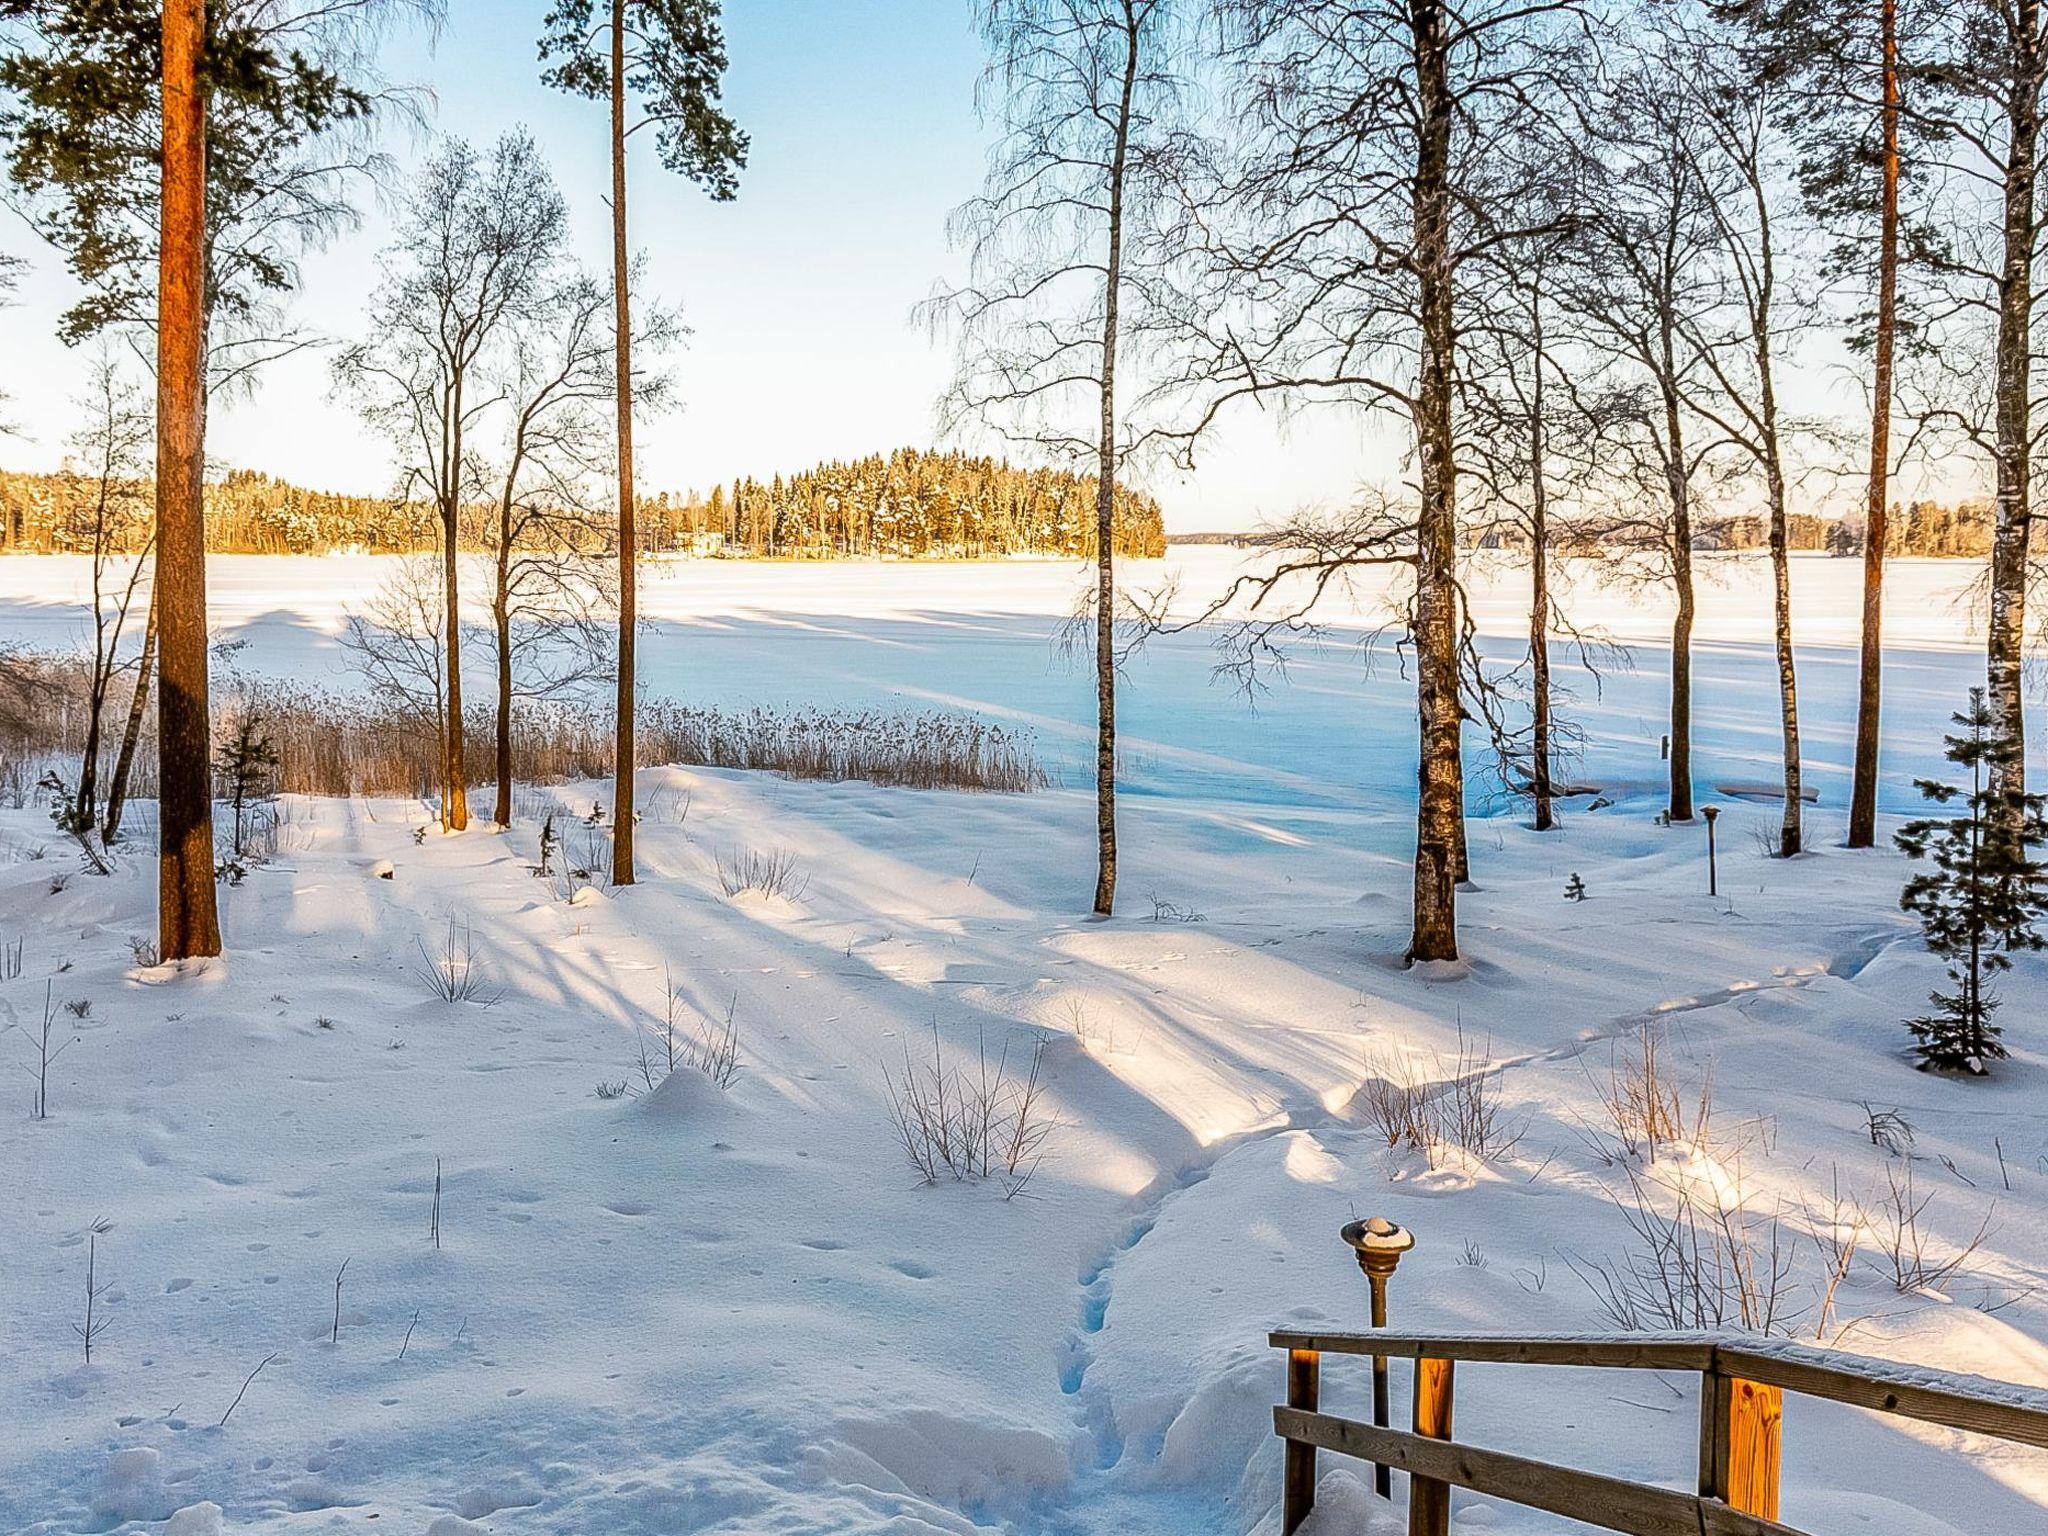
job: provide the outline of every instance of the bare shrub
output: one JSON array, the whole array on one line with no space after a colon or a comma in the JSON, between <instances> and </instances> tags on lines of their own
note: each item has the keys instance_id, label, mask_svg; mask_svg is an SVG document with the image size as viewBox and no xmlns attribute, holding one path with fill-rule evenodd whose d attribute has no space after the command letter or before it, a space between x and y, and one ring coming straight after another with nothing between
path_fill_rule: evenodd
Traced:
<instances>
[{"instance_id":1,"label":"bare shrub","mask_svg":"<svg viewBox=\"0 0 2048 1536\"><path fill-rule=\"evenodd\" d=\"M1460 1030L1455 1056L1434 1055L1427 1061L1386 1051L1369 1057L1358 1095L1367 1121L1391 1148L1404 1146L1423 1153L1432 1170L1454 1163L1481 1164L1508 1156L1521 1139L1522 1127L1509 1123L1499 1099L1500 1068L1491 1060L1490 1042L1475 1042Z\"/></svg>"},{"instance_id":2,"label":"bare shrub","mask_svg":"<svg viewBox=\"0 0 2048 1536\"><path fill-rule=\"evenodd\" d=\"M18 935L12 943L0 944L0 981L11 981L19 978L23 971L25 935Z\"/></svg>"},{"instance_id":3,"label":"bare shrub","mask_svg":"<svg viewBox=\"0 0 2048 1536\"><path fill-rule=\"evenodd\" d=\"M1606 1128L1622 1157L1656 1161L1663 1147L1698 1146L1703 1140L1712 1115L1711 1071L1703 1072L1696 1096L1687 1095L1670 1060L1668 1031L1660 1019L1645 1019L1625 1037L1611 1042L1607 1077L1593 1083L1605 1114Z\"/></svg>"},{"instance_id":4,"label":"bare shrub","mask_svg":"<svg viewBox=\"0 0 2048 1536\"><path fill-rule=\"evenodd\" d=\"M1935 1195L1919 1193L1911 1160L1886 1162L1886 1188L1870 1218L1872 1244L1884 1261L1885 1276L1901 1294L1938 1289L1946 1282L1970 1271L1980 1248L1991 1233L1996 1212L1995 1204L1986 1210L1973 1235L1965 1244L1942 1244L1923 1224Z\"/></svg>"},{"instance_id":5,"label":"bare shrub","mask_svg":"<svg viewBox=\"0 0 2048 1536\"><path fill-rule=\"evenodd\" d=\"M923 1183L932 1184L947 1176L960 1183L1000 1177L1008 1198L1024 1192L1041 1163L1059 1123L1044 1105L1046 1039L1035 1040L1027 1067L1020 1074L1010 1069L1007 1043L992 1061L981 1038L972 1070L963 1071L947 1064L935 1022L929 1063L914 1060L906 1040L902 1077L885 1071L892 1123L898 1140Z\"/></svg>"},{"instance_id":6,"label":"bare shrub","mask_svg":"<svg viewBox=\"0 0 2048 1536\"><path fill-rule=\"evenodd\" d=\"M1655 1171L1626 1165L1627 1192L1613 1197L1632 1235L1633 1242L1621 1255L1592 1259L1571 1255L1571 1266L1591 1291L1607 1319L1619 1330L1712 1330L1735 1326L1760 1334L1788 1334L1797 1320L1793 1246L1780 1212L1756 1209L1738 1161L1729 1177L1700 1179L1678 1171Z\"/></svg>"},{"instance_id":7,"label":"bare shrub","mask_svg":"<svg viewBox=\"0 0 2048 1536\"><path fill-rule=\"evenodd\" d=\"M477 950L472 930L467 923L458 924L452 916L448 922L444 941L438 952L429 950L423 938L416 941L423 964L415 968L416 975L431 994L446 1002L491 1004L503 994L490 986L486 965Z\"/></svg>"},{"instance_id":8,"label":"bare shrub","mask_svg":"<svg viewBox=\"0 0 2048 1536\"><path fill-rule=\"evenodd\" d=\"M739 1074L739 1034L736 1019L737 995L735 994L722 1020L702 1019L695 1035L686 1045L686 1059L688 1064L701 1072L721 1089L729 1089Z\"/></svg>"},{"instance_id":9,"label":"bare shrub","mask_svg":"<svg viewBox=\"0 0 2048 1536\"><path fill-rule=\"evenodd\" d=\"M787 850L763 851L742 847L728 855L718 855L717 868L722 889L729 898L750 891L794 901L802 898L808 888L808 880L797 857Z\"/></svg>"},{"instance_id":10,"label":"bare shrub","mask_svg":"<svg viewBox=\"0 0 2048 1536\"><path fill-rule=\"evenodd\" d=\"M52 1063L80 1037L74 1036L52 1046L52 1034L56 1018L52 984L46 981L46 995L39 1026L35 1031L17 1023L13 1028L28 1041L33 1054L30 1061L21 1065L34 1083L31 1102L31 1116L36 1120L48 1119L48 1072Z\"/></svg>"},{"instance_id":11,"label":"bare shrub","mask_svg":"<svg viewBox=\"0 0 2048 1536\"><path fill-rule=\"evenodd\" d=\"M1871 1144L1893 1157L1910 1155L1916 1139L1914 1128L1899 1109L1878 1109L1864 1101L1861 1105L1866 1117L1866 1130Z\"/></svg>"},{"instance_id":12,"label":"bare shrub","mask_svg":"<svg viewBox=\"0 0 2048 1536\"><path fill-rule=\"evenodd\" d=\"M88 1227L86 1234L88 1242L88 1262L85 1274L83 1311L81 1320L72 1324L72 1331L82 1340L84 1364L91 1365L93 1347L111 1323L104 1310L107 1294L112 1288L112 1282L97 1281L97 1238L109 1231L112 1223L104 1218L96 1218Z\"/></svg>"}]
</instances>

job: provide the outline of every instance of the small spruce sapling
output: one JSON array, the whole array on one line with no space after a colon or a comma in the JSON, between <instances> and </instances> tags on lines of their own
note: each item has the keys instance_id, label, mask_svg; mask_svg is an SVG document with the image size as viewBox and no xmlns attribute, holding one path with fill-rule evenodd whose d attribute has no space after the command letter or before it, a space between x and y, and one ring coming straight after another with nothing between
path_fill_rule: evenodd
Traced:
<instances>
[{"instance_id":1,"label":"small spruce sapling","mask_svg":"<svg viewBox=\"0 0 2048 1536\"><path fill-rule=\"evenodd\" d=\"M1563 893L1566 900L1581 902L1587 899L1588 892L1585 884L1579 872L1572 872Z\"/></svg>"},{"instance_id":2,"label":"small spruce sapling","mask_svg":"<svg viewBox=\"0 0 2048 1536\"><path fill-rule=\"evenodd\" d=\"M246 872L245 859L249 852L252 813L275 795L279 762L278 752L253 704L243 710L235 730L217 750L214 765L223 798L227 799L232 815L232 843L229 857L220 861L216 875L238 885Z\"/></svg>"},{"instance_id":3,"label":"small spruce sapling","mask_svg":"<svg viewBox=\"0 0 2048 1536\"><path fill-rule=\"evenodd\" d=\"M1944 958L1954 991L1931 993L1932 1013L1909 1021L1922 1068L1985 1075L1988 1062L2008 1056L1991 1017L2000 1003L1987 986L1989 977L2010 969L2012 952L2043 949L2045 941L2035 925L2048 905L2048 869L2031 859L2028 848L2048 834L2045 797L2022 794L2009 806L1989 784L1991 768L2013 750L1998 734L1982 688L1973 688L1967 710L1952 717L1959 730L1947 737L1946 759L1971 772L1969 789L1926 779L1916 783L1926 800L1943 806L1961 797L1963 814L1910 821L1895 834L1896 845L1912 859L1932 862L1934 868L1911 878L1902 890L1901 907L1919 918L1928 950ZM2015 834L2000 833L2001 812L2010 812Z\"/></svg>"}]
</instances>

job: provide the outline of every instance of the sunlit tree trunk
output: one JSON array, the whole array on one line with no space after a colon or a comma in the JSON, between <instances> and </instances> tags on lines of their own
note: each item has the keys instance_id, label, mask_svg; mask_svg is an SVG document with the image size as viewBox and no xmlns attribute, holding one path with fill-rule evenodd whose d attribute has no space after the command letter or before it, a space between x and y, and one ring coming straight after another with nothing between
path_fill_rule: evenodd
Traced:
<instances>
[{"instance_id":1,"label":"sunlit tree trunk","mask_svg":"<svg viewBox=\"0 0 2048 1536\"><path fill-rule=\"evenodd\" d=\"M466 829L468 822L461 658L459 548L462 457L458 424L455 448L450 458L451 493L445 495L441 516L443 528L442 547L444 598L444 644L446 679L443 778L441 820L444 828L455 833ZM451 420L459 424L462 410L459 389Z\"/></svg>"},{"instance_id":2,"label":"sunlit tree trunk","mask_svg":"<svg viewBox=\"0 0 2048 1536\"><path fill-rule=\"evenodd\" d=\"M1889 444L1898 265L1899 123L1900 109L1895 0L1882 0L1880 11L1882 62L1880 243L1866 515L1858 706L1847 839L1849 848L1874 847L1881 716L1883 583L1887 536Z\"/></svg>"},{"instance_id":3,"label":"sunlit tree trunk","mask_svg":"<svg viewBox=\"0 0 2048 1536\"><path fill-rule=\"evenodd\" d=\"M110 845L116 841L126 805L131 774L155 674L159 627L158 581L153 577L143 641L137 664L137 675L122 738L110 779L101 836L103 842Z\"/></svg>"},{"instance_id":4,"label":"sunlit tree trunk","mask_svg":"<svg viewBox=\"0 0 2048 1536\"><path fill-rule=\"evenodd\" d=\"M617 885L634 884L634 850L636 551L632 422L630 271L627 237L627 198L625 75L625 0L611 0L611 58L610 81L613 265L616 336L619 593L614 811L612 880Z\"/></svg>"},{"instance_id":5,"label":"sunlit tree trunk","mask_svg":"<svg viewBox=\"0 0 2048 1536\"><path fill-rule=\"evenodd\" d=\"M206 18L205 0L165 0L162 25L162 142L158 316L157 516L160 663L159 686L159 950L165 961L215 955L221 951L215 892L211 804L205 528L203 519L206 158L206 102L201 74Z\"/></svg>"},{"instance_id":6,"label":"sunlit tree trunk","mask_svg":"<svg viewBox=\"0 0 2048 1536\"><path fill-rule=\"evenodd\" d=\"M1992 760L1990 786L1994 796L1994 832L2003 839L2017 836L2025 781L2022 657L2030 522L2030 413L2032 270L2038 227L2039 82L2043 63L2037 56L2042 0L2018 0L2009 106L2003 220L2003 258L1998 287L1998 314L1993 383L1995 418L1995 521L1990 567L1990 611L1987 641L1987 693L1999 749Z\"/></svg>"},{"instance_id":7,"label":"sunlit tree trunk","mask_svg":"<svg viewBox=\"0 0 2048 1536\"><path fill-rule=\"evenodd\" d=\"M1124 62L1108 183L1108 212L1100 389L1097 492L1096 686L1098 721L1096 760L1098 871L1093 910L1104 917L1112 913L1117 875L1114 518L1117 467L1115 389L1125 183L1132 103L1140 63L1139 30L1126 11Z\"/></svg>"},{"instance_id":8,"label":"sunlit tree trunk","mask_svg":"<svg viewBox=\"0 0 2048 1536\"><path fill-rule=\"evenodd\" d=\"M1456 530L1452 396L1455 335L1450 238L1450 152L1453 106L1449 89L1445 9L1439 0L1415 0L1412 6L1419 132L1413 191L1414 252L1421 325L1420 373L1415 420L1420 488L1415 615L1420 733L1420 778L1410 958L1417 961L1457 959L1456 888L1460 875L1463 810L1460 682L1457 651L1458 599L1454 570Z\"/></svg>"}]
</instances>

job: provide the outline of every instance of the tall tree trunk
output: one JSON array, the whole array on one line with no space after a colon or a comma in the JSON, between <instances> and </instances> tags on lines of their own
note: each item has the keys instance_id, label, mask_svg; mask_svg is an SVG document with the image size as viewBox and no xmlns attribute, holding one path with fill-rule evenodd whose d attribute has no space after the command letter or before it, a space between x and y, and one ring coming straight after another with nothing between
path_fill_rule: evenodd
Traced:
<instances>
[{"instance_id":1,"label":"tall tree trunk","mask_svg":"<svg viewBox=\"0 0 2048 1536\"><path fill-rule=\"evenodd\" d=\"M220 954L212 826L205 529L203 505L205 400L206 98L200 69L206 29L206 0L165 0L162 16L162 140L159 244L156 591L160 592L159 781L159 952L166 961Z\"/></svg>"},{"instance_id":2,"label":"tall tree trunk","mask_svg":"<svg viewBox=\"0 0 2048 1536\"><path fill-rule=\"evenodd\" d=\"M464 831L468 824L465 724L463 715L459 575L460 481L457 477L454 498L442 508L445 670L447 674L441 819L444 829L453 832ZM451 464L461 463L459 440Z\"/></svg>"},{"instance_id":3,"label":"tall tree trunk","mask_svg":"<svg viewBox=\"0 0 2048 1536\"><path fill-rule=\"evenodd\" d=\"M103 843L110 845L117 840L127 798L130 779L154 675L158 642L159 584L153 575L143 643L138 659L137 677L120 745L110 780L101 835Z\"/></svg>"},{"instance_id":4,"label":"tall tree trunk","mask_svg":"<svg viewBox=\"0 0 2048 1536\"><path fill-rule=\"evenodd\" d=\"M1420 486L1415 611L1420 739L1418 816L1410 958L1418 962L1457 959L1456 899L1462 831L1461 703L1457 645L1458 605L1455 578L1455 475L1452 409L1454 326L1450 232L1450 152L1452 105L1449 91L1445 7L1441 0L1410 0L1420 125L1413 191L1414 262L1421 320L1420 373L1415 422Z\"/></svg>"},{"instance_id":5,"label":"tall tree trunk","mask_svg":"<svg viewBox=\"0 0 2048 1536\"><path fill-rule=\"evenodd\" d=\"M613 271L615 292L619 573L619 621L617 667L615 778L612 880L618 886L635 882L634 847L636 561L632 415L630 276L627 235L627 187L625 97L625 0L611 0L611 114Z\"/></svg>"},{"instance_id":6,"label":"tall tree trunk","mask_svg":"<svg viewBox=\"0 0 2048 1536\"><path fill-rule=\"evenodd\" d=\"M1767 476L1770 511L1770 546L1774 585L1774 634L1781 711L1783 808L1779 840L1779 856L1789 858L1801 853L1803 844L1800 742L1793 640L1784 475L1774 446ZM1775 424L1768 429L1775 439Z\"/></svg>"},{"instance_id":7,"label":"tall tree trunk","mask_svg":"<svg viewBox=\"0 0 2048 1536\"><path fill-rule=\"evenodd\" d=\"M2004 190L2004 251L1998 290L1998 317L1994 372L1995 410L1995 521L1990 568L1990 612L1987 641L1987 695L1998 743L1991 769L1995 833L2005 840L2016 839L2023 814L2025 728L2022 689L2026 567L2030 538L2030 413L2032 266L2037 232L2038 154L2042 60L2037 56L2042 0L2018 0L2014 66L2008 114L2008 148Z\"/></svg>"},{"instance_id":8,"label":"tall tree trunk","mask_svg":"<svg viewBox=\"0 0 2048 1536\"><path fill-rule=\"evenodd\" d=\"M1889 443L1898 266L1899 100L1896 29L1896 0L1881 0L1881 202L1879 262L1866 520L1858 705L1847 838L1849 848L1874 847L1881 706L1883 580L1887 537Z\"/></svg>"},{"instance_id":9,"label":"tall tree trunk","mask_svg":"<svg viewBox=\"0 0 2048 1536\"><path fill-rule=\"evenodd\" d=\"M1676 606L1673 624L1669 712L1668 819L1675 823L1689 823L1694 817L1692 766L1692 639L1696 610L1692 547L1693 535L1682 412L1672 369L1672 349L1667 327L1665 342L1666 381L1663 387L1667 458L1665 468L1671 516L1669 550Z\"/></svg>"},{"instance_id":10,"label":"tall tree trunk","mask_svg":"<svg viewBox=\"0 0 2048 1536\"><path fill-rule=\"evenodd\" d=\"M1757 370L1757 436L1765 473L1774 592L1774 634L1781 716L1783 806L1779 842L1780 857L1791 858L1803 849L1802 776L1791 602L1787 489L1775 385L1772 327L1775 315L1775 260L1767 194L1760 180L1752 180L1751 193L1758 223L1757 287L1751 313L1754 364Z\"/></svg>"},{"instance_id":11,"label":"tall tree trunk","mask_svg":"<svg viewBox=\"0 0 2048 1536\"><path fill-rule=\"evenodd\" d=\"M500 534L493 607L497 649L496 775L497 787L494 820L500 828L510 827L512 820L512 715L513 681L510 618L509 569L511 526L509 511L501 507Z\"/></svg>"},{"instance_id":12,"label":"tall tree trunk","mask_svg":"<svg viewBox=\"0 0 2048 1536\"><path fill-rule=\"evenodd\" d=\"M1104 917L1112 914L1117 876L1114 519L1117 466L1115 390L1125 181L1132 102L1140 59L1138 25L1127 6L1125 14L1125 57L1110 169L1101 366L1096 503L1097 573L1095 654L1098 721L1096 763L1098 871L1092 911Z\"/></svg>"},{"instance_id":13,"label":"tall tree trunk","mask_svg":"<svg viewBox=\"0 0 2048 1536\"><path fill-rule=\"evenodd\" d=\"M1550 600L1548 588L1546 442L1544 423L1543 339L1541 297L1539 291L1531 296L1533 374L1529 410L1530 444L1530 519L1532 588L1529 636L1531 659L1531 788L1534 831L1545 832L1554 827L1553 786L1551 768L1551 685L1548 634Z\"/></svg>"}]
</instances>

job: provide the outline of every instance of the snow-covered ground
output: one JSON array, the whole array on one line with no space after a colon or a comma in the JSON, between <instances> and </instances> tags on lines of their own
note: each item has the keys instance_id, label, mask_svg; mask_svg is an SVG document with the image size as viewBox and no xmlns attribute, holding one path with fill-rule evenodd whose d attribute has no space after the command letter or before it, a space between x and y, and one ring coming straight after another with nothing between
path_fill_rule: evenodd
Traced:
<instances>
[{"instance_id":1,"label":"snow-covered ground","mask_svg":"<svg viewBox=\"0 0 2048 1536\"><path fill-rule=\"evenodd\" d=\"M1815 855L1768 861L1748 835L1775 807L1720 796L1774 775L1775 708L1761 564L1729 560L1703 599L1698 685L1702 798L1723 799L1721 899L1706 896L1701 829L1656 826L1666 611L1640 594L1585 587L1579 610L1634 651L1634 670L1576 679L1587 779L1614 801L1540 837L1477 792L1463 968L1403 971L1413 778L1412 693L1389 650L1367 671L1346 629L1251 710L1210 675L1201 635L1155 641L1126 680L1123 913L1087 923L1093 812L1082 781L1090 690L1049 645L1080 580L1075 566L680 566L648 584L650 690L715 702L940 702L1030 724L1062 785L1022 798L923 793L671 768L646 774L640 886L567 900L533 874L542 799L582 813L602 786L545 791L511 832L437 836L421 804L291 801L281 857L224 894L227 962L182 978L139 965L128 941L154 928L150 868L79 876L39 811L0 811L0 942L23 936L21 974L0 982L0 1022L36 1027L47 987L59 1010L47 1121L30 1121L21 1078L0 1140L0 1528L432 1532L1246 1532L1270 1519L1279 1486L1270 1326L1363 1326L1365 1287L1336 1229L1378 1211L1420 1234L1392 1292L1401 1324L1542 1331L1608 1327L1580 1271L1628 1250L1627 1175L1600 1099L1645 1020L1659 1023L1689 1100L1711 1079L1715 1130L1700 1152L1664 1153L1649 1177L1698 1180L1781 1218L1807 1337L1827 1259L1809 1238L1842 1190L1876 1208L1910 1168L1931 1252L1945 1258L1991 1222L1975 1256L1934 1286L1902 1295L1871 1236L1835 1298L1827 1338L1866 1354L2048 1386L2048 967L2026 958L2003 988L2013 1060L1988 1084L1913 1072L1901 1024L1940 976L1896 906L1902 859L1838 849L1853 684L1854 564L1811 559L1798 568ZM1786 1520L1820 1532L1963 1536L2048 1528L2048 1456L1794 1399L1786 1408ZM1687 1486L1697 1440L1691 1380L1476 1366L1459 1373L1458 1434L1474 1442ZM991 1182L918 1188L890 1126L888 1073L933 1048L956 1061L1048 1047L1051 1153L1020 1197ZM1885 810L1904 813L1979 662L1959 598L1971 567L1904 562L1894 568ZM381 579L375 560L217 561L213 605L241 669L347 684L333 639L341 608ZM1498 1063L1497 1110L1515 1145L1482 1161L1388 1149L1360 1085L1405 1070L1437 1082L1464 1051ZM693 1074L613 1100L672 984L696 1016L737 1022L742 1071L725 1093ZM0 560L0 638L76 643L77 563ZM808 881L793 897L726 896L717 863L742 849L789 851ZM418 973L464 923L489 978L483 1001L438 1001ZM1474 594L1493 652L1512 653L1522 589L1505 576ZM1485 1498L1458 1499L1460 1531L1561 1529ZM1191 608L1238 557L1199 550L1175 560ZM1330 1361L1326 1401L1362 1414L1367 1370ZM89 1229L105 1332L80 1361ZM1873 1147L1866 1104L1911 1123L1911 1146ZM1330 1514L1364 1508L1350 1472L1331 1472Z\"/></svg>"}]
</instances>

